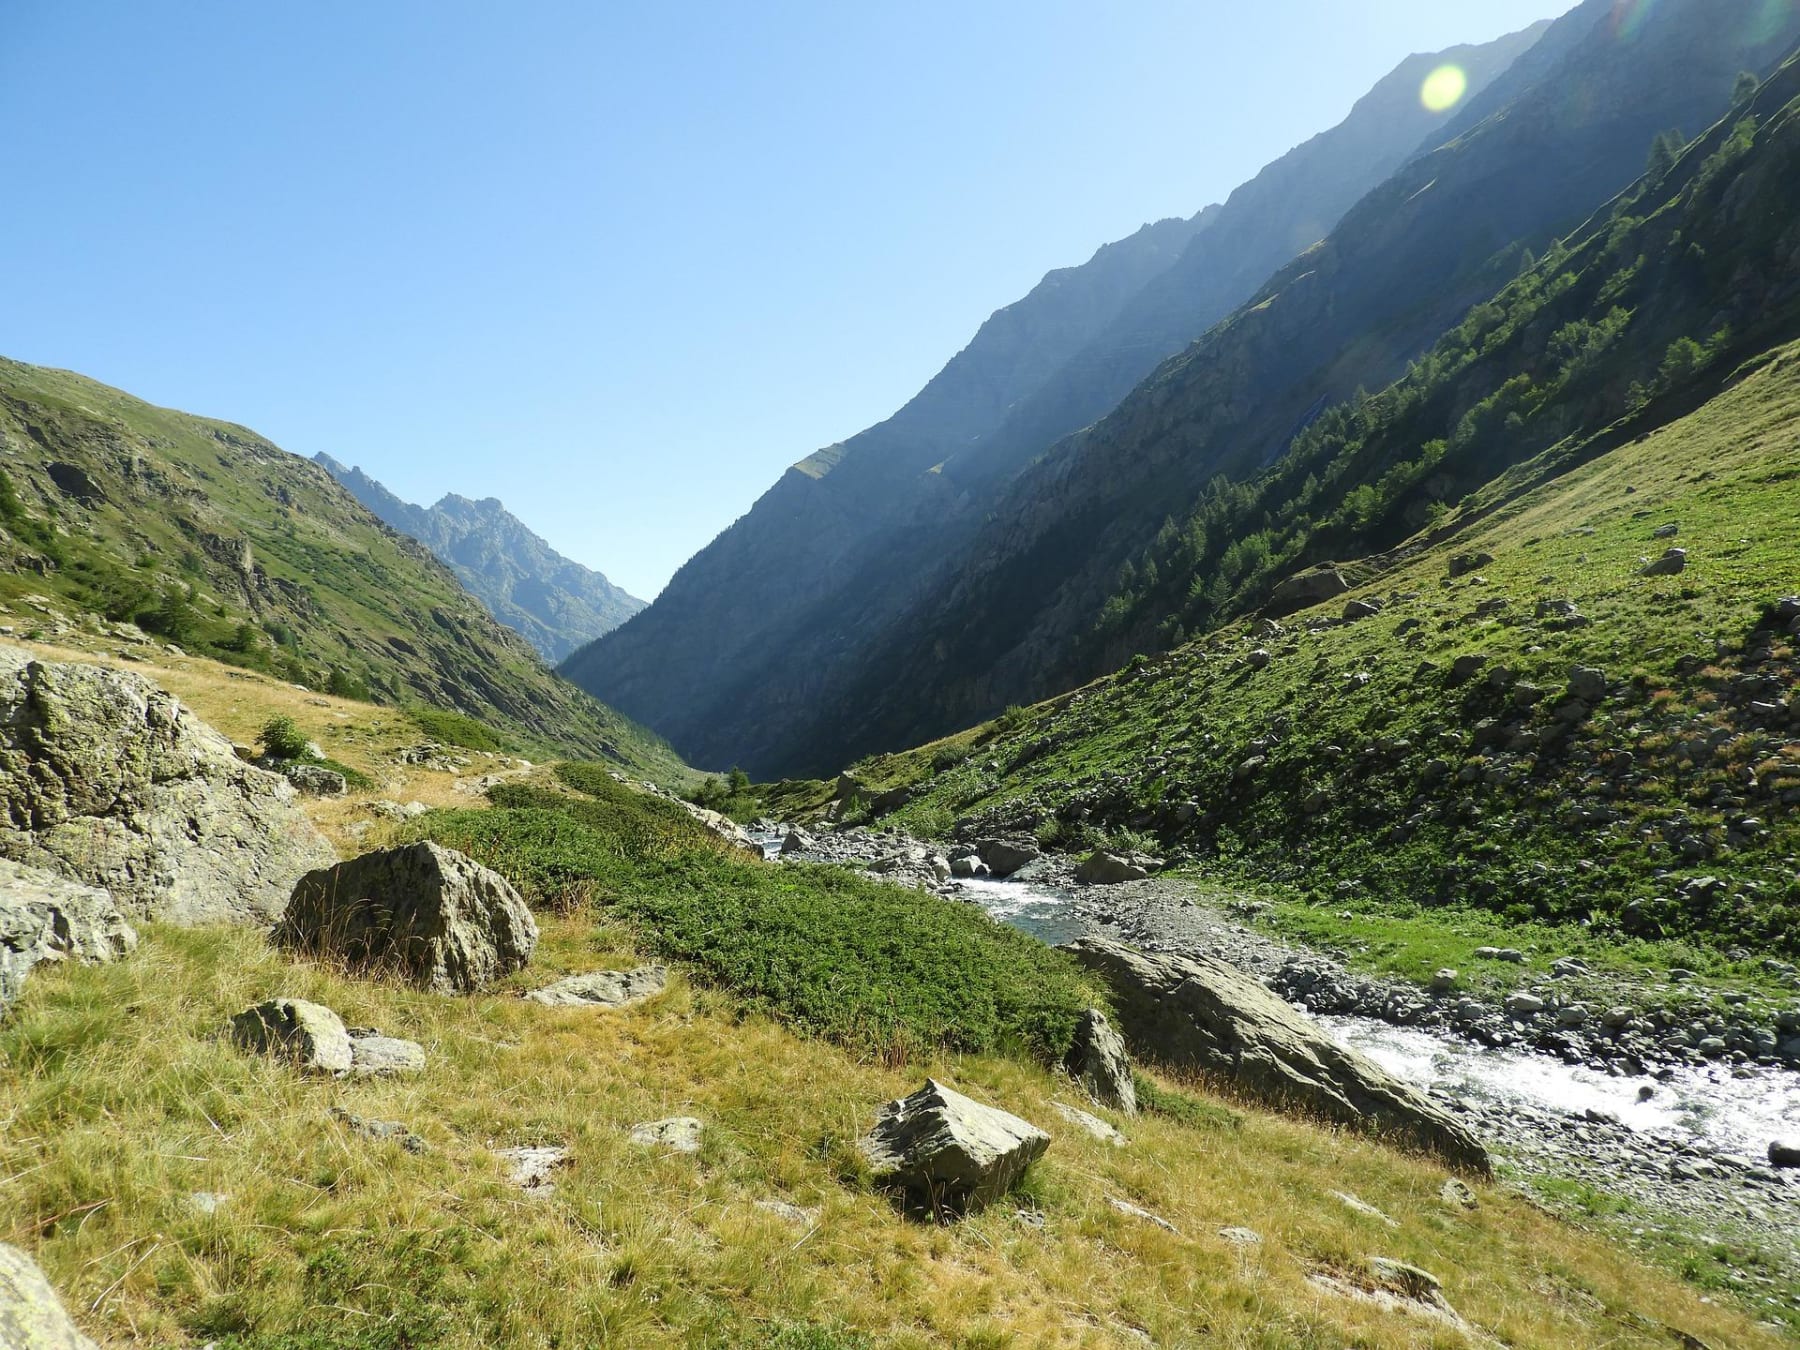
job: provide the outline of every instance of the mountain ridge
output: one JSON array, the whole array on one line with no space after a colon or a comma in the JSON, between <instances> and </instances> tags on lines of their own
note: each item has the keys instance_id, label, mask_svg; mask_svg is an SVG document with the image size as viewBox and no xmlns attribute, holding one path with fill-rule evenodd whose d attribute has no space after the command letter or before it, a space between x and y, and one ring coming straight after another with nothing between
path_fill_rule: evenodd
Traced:
<instances>
[{"instance_id":1,"label":"mountain ridge","mask_svg":"<svg viewBox=\"0 0 1800 1350\"><path fill-rule=\"evenodd\" d=\"M563 556L504 507L498 498L473 499L449 492L428 508L405 501L359 467L348 467L322 451L312 457L383 521L424 544L457 575L462 584L502 623L522 634L551 665L623 623L646 605L600 573Z\"/></svg>"}]
</instances>

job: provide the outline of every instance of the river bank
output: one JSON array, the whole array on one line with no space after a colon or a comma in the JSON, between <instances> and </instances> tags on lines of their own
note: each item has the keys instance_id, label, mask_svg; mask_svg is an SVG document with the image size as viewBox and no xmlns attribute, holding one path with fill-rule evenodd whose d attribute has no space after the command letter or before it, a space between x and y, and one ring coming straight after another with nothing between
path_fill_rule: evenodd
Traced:
<instances>
[{"instance_id":1,"label":"river bank","mask_svg":"<svg viewBox=\"0 0 1800 1350\"><path fill-rule=\"evenodd\" d=\"M1045 854L1006 879L950 875L953 853L891 831L855 829L795 837L773 826L759 836L777 857L851 866L978 905L994 916L1055 944L1096 933L1157 953L1205 953L1237 965L1322 1022L1329 1031L1461 1114L1499 1156L1509 1180L1559 1208L1606 1221L1629 1243L1674 1250L1696 1278L1731 1290L1791 1324L1800 1321L1800 1172L1768 1166L1768 1142L1800 1133L1800 1074L1783 1065L1775 1038L1756 1041L1753 1024L1698 1020L1683 1004L1658 1005L1653 987L1609 988L1594 972L1565 966L1536 989L1495 997L1358 973L1334 956L1257 930L1260 912L1254 903L1225 904L1190 878L1165 874L1112 885L1080 885L1070 859ZM1618 999L1590 1013L1596 991Z\"/></svg>"}]
</instances>

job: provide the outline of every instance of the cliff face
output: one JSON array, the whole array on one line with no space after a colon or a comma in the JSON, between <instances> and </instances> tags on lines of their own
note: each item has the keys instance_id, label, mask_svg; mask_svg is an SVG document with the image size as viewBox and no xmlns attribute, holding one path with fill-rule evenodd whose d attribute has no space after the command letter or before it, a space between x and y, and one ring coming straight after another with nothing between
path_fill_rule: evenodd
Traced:
<instances>
[{"instance_id":1,"label":"cliff face","mask_svg":"<svg viewBox=\"0 0 1800 1350\"><path fill-rule=\"evenodd\" d=\"M1271 270L1324 235L1351 204L1451 125L1449 115L1428 113L1417 98L1423 74L1444 61L1461 64L1478 95L1543 35L1543 26L1486 45L1409 58L1357 105L1343 123L1278 160L1224 203L1184 220L1163 221L1102 249L1083 266L1052 273L1024 299L992 315L966 349L892 419L797 463L741 519L686 565L649 609L563 664L569 678L656 726L691 754L772 771L800 763L786 751L846 669L861 670L861 653L925 597L938 564L977 534L1011 480L1060 438L1104 413L1139 380L1251 295Z\"/></svg>"},{"instance_id":2,"label":"cliff face","mask_svg":"<svg viewBox=\"0 0 1800 1350\"><path fill-rule=\"evenodd\" d=\"M559 554L493 498L477 501L451 494L427 509L404 501L359 468L349 468L322 453L313 457L375 514L396 529L426 545L498 620L522 635L552 664L615 628L643 608L644 604L600 574Z\"/></svg>"}]
</instances>

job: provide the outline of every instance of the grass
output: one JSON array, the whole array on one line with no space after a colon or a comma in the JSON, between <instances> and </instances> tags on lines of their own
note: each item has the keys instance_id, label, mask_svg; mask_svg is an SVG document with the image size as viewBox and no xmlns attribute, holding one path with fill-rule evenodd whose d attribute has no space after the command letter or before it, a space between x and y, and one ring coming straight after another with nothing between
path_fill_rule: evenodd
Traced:
<instances>
[{"instance_id":1,"label":"grass","mask_svg":"<svg viewBox=\"0 0 1800 1350\"><path fill-rule=\"evenodd\" d=\"M1354 1267L1372 1253L1406 1258L1441 1275L1454 1305L1490 1333L1516 1345L1666 1345L1665 1322L1714 1344L1756 1348L1777 1342L1737 1313L1498 1189L1473 1214L1449 1212L1436 1198L1441 1172L1363 1140L1244 1109L1231 1129L1150 1115L1119 1123L1132 1141L1115 1149L1062 1124L1049 1105L1069 1085L1014 1059L939 1056L898 1070L790 1031L731 997L678 979L664 999L620 1015L538 1008L511 992L571 970L638 960L625 928L551 918L535 965L502 990L455 1000L286 961L251 931L150 929L132 961L35 976L17 1016L1 1032L0 1234L33 1250L85 1324L113 1345L290 1350L574 1346L1125 1346L1138 1328L1165 1345L1404 1346L1441 1343L1410 1319L1319 1296L1304 1280L1315 1265ZM915 1223L859 1181L848 1147L882 1103L929 1073L1046 1126L1056 1139L1030 1184L1028 1218L1002 1204L953 1227ZM308 997L428 1047L428 1072L408 1081L317 1081L239 1053L214 1033L231 1012L272 994ZM552 1197L528 1198L508 1187L493 1148L546 1142L574 1150ZM644 1155L626 1141L629 1124L679 1113L708 1122L698 1157ZM430 1144L425 1156L353 1137L328 1117L331 1106L406 1123ZM1391 1230L1331 1199L1348 1189L1398 1220ZM1226 1225L1254 1228L1265 1244L1243 1256L1214 1234ZM777 1198L818 1212L796 1225L756 1207ZM1178 1235L1115 1211L1117 1197L1166 1217ZM208 1214L188 1199L203 1190L229 1197Z\"/></svg>"},{"instance_id":2,"label":"grass","mask_svg":"<svg viewBox=\"0 0 1800 1350\"><path fill-rule=\"evenodd\" d=\"M941 773L916 752L909 771L923 793L894 820L1146 830L1224 885L1272 885L1316 912L1283 911L1294 932L1361 940L1387 916L1416 923L1411 935L1389 926L1396 966L1439 958L1431 931L1467 925L1484 912L1499 946L1551 940L1652 965L1708 965L1746 975L1754 957L1800 951L1800 818L1779 784L1800 785L1800 754L1779 716L1750 708L1792 700L1800 670L1795 638L1758 628L1771 601L1800 590L1800 544L1791 527L1800 426L1800 348L1783 348L1755 364L1717 398L1668 426L1546 482L1447 537L1398 550L1376 580L1346 598L1380 600L1379 617L1337 624L1343 601L1286 619L1276 635L1242 623L1031 710L1010 734L992 726L970 736L985 748ZM1572 723L1558 716L1573 667L1602 669L1608 695ZM1689 549L1690 566L1677 578L1640 577L1641 560L1672 542ZM1570 600L1588 624L1565 628L1538 603ZM1485 657L1482 674L1460 685L1449 674L1461 656ZM1448 559L1478 551L1493 561L1453 578ZM1347 909L1363 933L1350 935L1331 916ZM1724 884L1684 894L1684 884L1709 875ZM1262 670L1244 660L1257 647L1271 654ZM1681 527L1674 541L1652 538L1668 522Z\"/></svg>"}]
</instances>

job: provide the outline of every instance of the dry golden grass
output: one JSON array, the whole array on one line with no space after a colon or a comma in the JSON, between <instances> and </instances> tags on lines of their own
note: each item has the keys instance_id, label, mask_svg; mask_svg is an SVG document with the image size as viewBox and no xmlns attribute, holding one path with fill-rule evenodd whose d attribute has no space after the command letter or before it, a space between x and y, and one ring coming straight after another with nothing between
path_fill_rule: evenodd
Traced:
<instances>
[{"instance_id":1,"label":"dry golden grass","mask_svg":"<svg viewBox=\"0 0 1800 1350\"><path fill-rule=\"evenodd\" d=\"M0 1234L34 1251L90 1329L116 1346L188 1346L239 1335L243 1346L633 1346L754 1343L769 1328L808 1323L861 1331L889 1345L1131 1346L1138 1328L1162 1346L1452 1346L1461 1333L1320 1292L1305 1277L1318 1266L1354 1270L1370 1255L1398 1256L1439 1274L1451 1302L1484 1333L1518 1346L1668 1345L1667 1323L1719 1346L1775 1345L1739 1316L1498 1189L1467 1215L1441 1202L1442 1170L1366 1141L1249 1110L1235 1129L1114 1118L1131 1139L1123 1149L1090 1139L1053 1112L1068 1083L1016 1063L981 1058L888 1071L736 1011L727 997L677 984L663 999L620 1014L542 1008L508 990L457 1000L287 962L251 931L151 929L133 959L110 967L41 972L0 1040ZM918 1223L857 1181L850 1146L883 1100L914 1088L927 1071L1048 1128L1056 1141L1021 1199L949 1227ZM230 1013L275 994L315 998L357 1023L424 1042L431 1065L414 1081L332 1083L243 1055L216 1035ZM555 920L524 985L633 958L623 935L589 923ZM530 1198L508 1186L494 1147L554 1143L574 1150L552 1197ZM627 1142L632 1122L690 1113L708 1122L699 1156L655 1156ZM332 1106L407 1123L431 1144L423 1157L353 1136L328 1117ZM1179 1236L1110 1208L1115 1196L1162 1215ZM1396 1228L1345 1207L1332 1192L1350 1191L1392 1216ZM756 1207L774 1198L819 1211L797 1224ZM1244 1254L1216 1234L1246 1225L1265 1241ZM209 1215L189 1200L198 1191L229 1196Z\"/></svg>"}]
</instances>

